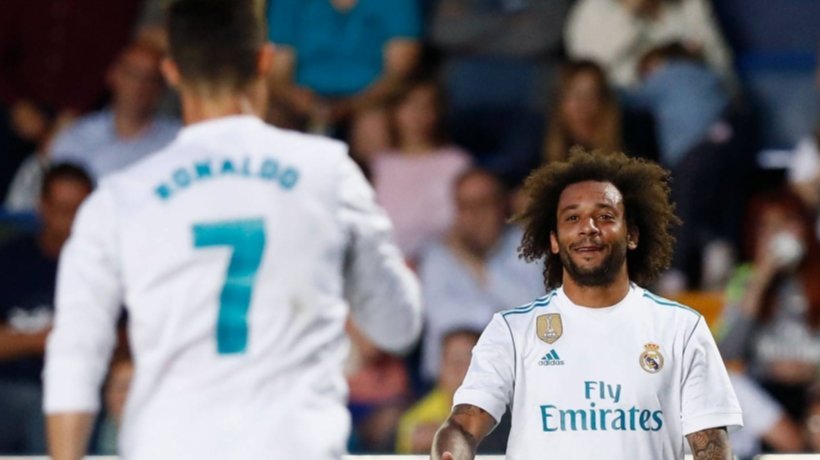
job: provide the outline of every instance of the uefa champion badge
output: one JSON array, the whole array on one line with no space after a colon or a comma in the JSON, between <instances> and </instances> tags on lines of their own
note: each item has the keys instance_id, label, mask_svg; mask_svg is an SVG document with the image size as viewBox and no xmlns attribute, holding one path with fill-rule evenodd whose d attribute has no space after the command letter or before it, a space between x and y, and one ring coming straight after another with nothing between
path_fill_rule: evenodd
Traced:
<instances>
[{"instance_id":1,"label":"uefa champion badge","mask_svg":"<svg viewBox=\"0 0 820 460\"><path fill-rule=\"evenodd\" d=\"M552 344L560 338L563 332L563 327L560 314L544 314L546 315L541 315L536 318L536 333L539 339L549 344Z\"/></svg>"},{"instance_id":2,"label":"uefa champion badge","mask_svg":"<svg viewBox=\"0 0 820 460\"><path fill-rule=\"evenodd\" d=\"M663 367L664 363L664 359L659 350L659 345L652 343L648 343L644 345L645 350L641 354L639 358L639 362L642 369L649 373L653 374L659 372Z\"/></svg>"}]
</instances>

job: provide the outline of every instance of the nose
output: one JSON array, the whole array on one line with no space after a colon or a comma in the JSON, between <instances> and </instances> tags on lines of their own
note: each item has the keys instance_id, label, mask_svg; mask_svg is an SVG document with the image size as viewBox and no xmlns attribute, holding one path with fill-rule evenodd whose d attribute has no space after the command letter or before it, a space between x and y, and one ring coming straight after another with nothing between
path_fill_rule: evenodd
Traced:
<instances>
[{"instance_id":1,"label":"nose","mask_svg":"<svg viewBox=\"0 0 820 460\"><path fill-rule=\"evenodd\" d=\"M579 232L583 235L596 235L599 233L599 229L597 227L594 218L590 218L582 220L582 225Z\"/></svg>"}]
</instances>

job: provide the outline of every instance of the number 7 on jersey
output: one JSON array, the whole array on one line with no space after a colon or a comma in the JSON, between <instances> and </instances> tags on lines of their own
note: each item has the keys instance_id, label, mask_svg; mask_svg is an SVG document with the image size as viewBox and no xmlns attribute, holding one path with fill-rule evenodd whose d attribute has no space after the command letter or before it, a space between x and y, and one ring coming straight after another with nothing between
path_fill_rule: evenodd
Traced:
<instances>
[{"instance_id":1,"label":"number 7 on jersey","mask_svg":"<svg viewBox=\"0 0 820 460\"><path fill-rule=\"evenodd\" d=\"M228 246L233 249L226 273L226 277L220 295L220 305L216 329L217 335L217 349L219 354L235 354L242 353L247 349L248 333L247 317L256 276L264 250L266 237L263 219L249 219L196 224L193 226L194 248L201 248L219 246Z\"/></svg>"}]
</instances>

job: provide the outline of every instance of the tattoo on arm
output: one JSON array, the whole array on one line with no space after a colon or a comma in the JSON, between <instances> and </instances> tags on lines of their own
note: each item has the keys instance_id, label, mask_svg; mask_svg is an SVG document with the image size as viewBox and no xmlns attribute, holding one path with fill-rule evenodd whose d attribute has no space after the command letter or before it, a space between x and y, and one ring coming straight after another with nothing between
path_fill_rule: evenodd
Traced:
<instances>
[{"instance_id":1,"label":"tattoo on arm","mask_svg":"<svg viewBox=\"0 0 820 460\"><path fill-rule=\"evenodd\" d=\"M728 439L728 435L725 427L721 427L699 431L688 435L687 439L689 443L695 460L729 460L733 458Z\"/></svg>"},{"instance_id":2,"label":"tattoo on arm","mask_svg":"<svg viewBox=\"0 0 820 460\"><path fill-rule=\"evenodd\" d=\"M478 407L465 404L456 406L448 419L438 431L434 440L431 459L439 460L446 451L452 454L452 458L459 460L473 459L478 445L496 423L489 413Z\"/></svg>"}]
</instances>

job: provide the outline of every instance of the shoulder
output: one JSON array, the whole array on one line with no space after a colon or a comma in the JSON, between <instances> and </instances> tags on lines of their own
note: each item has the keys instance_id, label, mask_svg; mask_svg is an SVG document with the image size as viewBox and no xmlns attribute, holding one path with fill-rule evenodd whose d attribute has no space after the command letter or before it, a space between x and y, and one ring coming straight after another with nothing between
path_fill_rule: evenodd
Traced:
<instances>
[{"instance_id":1,"label":"shoulder","mask_svg":"<svg viewBox=\"0 0 820 460\"><path fill-rule=\"evenodd\" d=\"M99 142L99 136L112 124L112 116L110 111L106 110L102 110L79 118L57 135L54 140L51 150L56 153L65 153L60 151L67 147L74 147L74 143L81 142L89 137L92 137Z\"/></svg>"},{"instance_id":2,"label":"shoulder","mask_svg":"<svg viewBox=\"0 0 820 460\"><path fill-rule=\"evenodd\" d=\"M636 287L641 302L654 314L660 317L664 317L676 320L682 320L684 324L689 324L693 326L701 319L701 313L691 307L670 299L663 297L643 288Z\"/></svg>"},{"instance_id":3,"label":"shoulder","mask_svg":"<svg viewBox=\"0 0 820 460\"><path fill-rule=\"evenodd\" d=\"M550 307L557 294L557 289L553 289L543 296L539 297L530 303L513 308L501 311L495 315L505 322L522 318L527 318L540 313Z\"/></svg>"}]
</instances>

